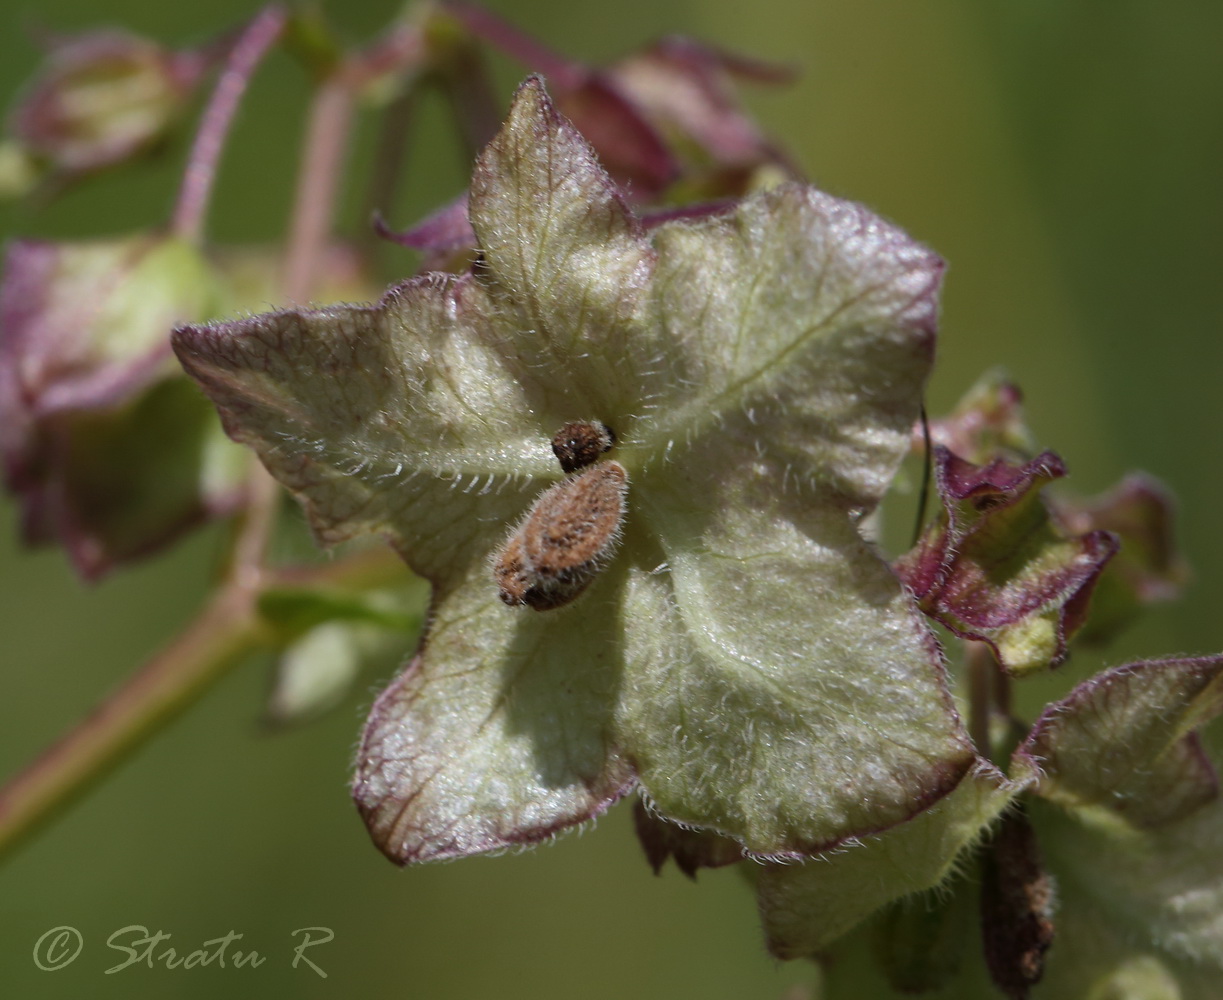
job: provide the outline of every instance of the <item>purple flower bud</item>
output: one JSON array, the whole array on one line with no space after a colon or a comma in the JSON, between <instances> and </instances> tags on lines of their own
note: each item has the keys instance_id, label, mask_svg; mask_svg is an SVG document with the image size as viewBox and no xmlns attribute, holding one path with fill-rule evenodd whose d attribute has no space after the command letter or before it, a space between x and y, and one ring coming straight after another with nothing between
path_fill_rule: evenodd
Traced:
<instances>
[{"instance_id":1,"label":"purple flower bud","mask_svg":"<svg viewBox=\"0 0 1223 1000\"><path fill-rule=\"evenodd\" d=\"M119 163L151 148L175 124L212 61L213 55L199 50L171 51L153 42L125 32L101 30L54 42L43 69L11 113L11 131L33 155L45 161L54 173L73 177Z\"/></svg>"},{"instance_id":2,"label":"purple flower bud","mask_svg":"<svg viewBox=\"0 0 1223 1000\"><path fill-rule=\"evenodd\" d=\"M237 500L241 466L206 406L179 375L167 341L171 327L184 318L210 314L218 305L218 282L199 252L181 241L142 235L118 240L73 244L20 241L9 246L0 289L0 449L6 486L21 501L24 538L31 545L59 540L83 577L96 578L118 562L146 553L206 516L228 509Z\"/></svg>"}]
</instances>

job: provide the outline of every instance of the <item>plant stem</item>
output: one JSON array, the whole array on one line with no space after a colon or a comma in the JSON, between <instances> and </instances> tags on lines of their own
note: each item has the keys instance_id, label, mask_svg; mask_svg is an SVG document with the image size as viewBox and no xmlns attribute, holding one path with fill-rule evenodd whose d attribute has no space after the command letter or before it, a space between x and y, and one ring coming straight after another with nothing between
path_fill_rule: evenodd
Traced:
<instances>
[{"instance_id":1,"label":"plant stem","mask_svg":"<svg viewBox=\"0 0 1223 1000\"><path fill-rule=\"evenodd\" d=\"M356 552L338 561L306 566L287 566L268 572L264 589L291 587L296 588L371 590L394 585L403 581L410 573L402 559L387 545L377 544L370 548Z\"/></svg>"},{"instance_id":2,"label":"plant stem","mask_svg":"<svg viewBox=\"0 0 1223 1000\"><path fill-rule=\"evenodd\" d=\"M964 641L969 697L969 733L980 756L985 759L992 759L990 731L993 708L991 689L996 669L992 652L986 643Z\"/></svg>"},{"instance_id":3,"label":"plant stem","mask_svg":"<svg viewBox=\"0 0 1223 1000\"><path fill-rule=\"evenodd\" d=\"M0 855L7 851L182 711L248 653L274 641L258 613L260 594L276 586L347 586L359 588L402 579L407 571L398 557L386 550L361 552L341 561L317 567L272 570L266 567L266 551L282 495L279 485L255 462L248 497L229 548L222 583L193 621L85 718L0 789ZM291 222L282 292L290 303L308 300L329 241L342 160L351 123L355 87L361 82L360 74L343 65L319 86L312 103ZM258 14L236 42L199 129L174 215L173 232L192 240L199 239L223 141L252 72L285 25L285 10L275 5ZM419 40L407 34L386 45L385 59L408 59L418 54Z\"/></svg>"},{"instance_id":4,"label":"plant stem","mask_svg":"<svg viewBox=\"0 0 1223 1000\"><path fill-rule=\"evenodd\" d=\"M219 77L195 137L174 211L171 231L193 243L200 239L221 152L240 100L256 68L281 33L286 19L285 8L273 5L262 10L243 31L229 53L225 67Z\"/></svg>"},{"instance_id":5,"label":"plant stem","mask_svg":"<svg viewBox=\"0 0 1223 1000\"><path fill-rule=\"evenodd\" d=\"M281 488L252 453L248 478L248 495L229 551L224 573L226 578L255 589L259 586L265 573L265 558L282 496Z\"/></svg>"},{"instance_id":6,"label":"plant stem","mask_svg":"<svg viewBox=\"0 0 1223 1000\"><path fill-rule=\"evenodd\" d=\"M288 236L283 291L285 299L291 304L302 304L309 301L330 236L342 158L345 152L352 116L353 94L339 72L319 85L311 105Z\"/></svg>"},{"instance_id":7,"label":"plant stem","mask_svg":"<svg viewBox=\"0 0 1223 1000\"><path fill-rule=\"evenodd\" d=\"M221 589L188 627L85 718L0 790L0 854L5 853L193 701L257 642L260 631L252 589L235 583Z\"/></svg>"},{"instance_id":8,"label":"plant stem","mask_svg":"<svg viewBox=\"0 0 1223 1000\"><path fill-rule=\"evenodd\" d=\"M387 547L359 552L333 563L260 572L248 563L234 564L227 580L190 624L90 713L0 789L0 857L6 854L134 750L174 719L247 654L265 645L271 637L257 614L258 598L266 590L278 587L371 588L402 580L408 571L401 560ZM262 551L257 539L265 539L269 522L261 511L252 509L234 546L234 553ZM271 496L278 497L280 488L267 476Z\"/></svg>"},{"instance_id":9,"label":"plant stem","mask_svg":"<svg viewBox=\"0 0 1223 1000\"><path fill-rule=\"evenodd\" d=\"M365 205L364 221L379 216L389 219L395 203L406 157L407 141L411 131L417 100L416 87L408 87L393 99L382 112L376 150L371 170ZM364 225L359 232L358 243L368 250L378 245L378 238L372 226Z\"/></svg>"}]
</instances>

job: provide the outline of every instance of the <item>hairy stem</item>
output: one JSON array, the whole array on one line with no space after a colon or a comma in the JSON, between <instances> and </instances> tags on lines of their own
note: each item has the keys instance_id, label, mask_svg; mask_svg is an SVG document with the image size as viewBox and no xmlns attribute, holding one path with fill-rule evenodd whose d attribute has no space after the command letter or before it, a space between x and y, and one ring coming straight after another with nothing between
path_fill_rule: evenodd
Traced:
<instances>
[{"instance_id":1,"label":"hairy stem","mask_svg":"<svg viewBox=\"0 0 1223 1000\"><path fill-rule=\"evenodd\" d=\"M255 70L283 29L286 18L285 8L275 5L266 8L245 28L229 53L225 67L219 77L195 137L174 211L172 229L175 234L193 242L200 239L221 152L240 100Z\"/></svg>"}]
</instances>

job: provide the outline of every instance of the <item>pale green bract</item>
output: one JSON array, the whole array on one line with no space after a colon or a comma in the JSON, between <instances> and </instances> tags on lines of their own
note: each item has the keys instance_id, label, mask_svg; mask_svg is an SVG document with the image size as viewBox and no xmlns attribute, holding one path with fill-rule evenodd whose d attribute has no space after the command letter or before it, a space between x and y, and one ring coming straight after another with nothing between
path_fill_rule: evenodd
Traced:
<instances>
[{"instance_id":1,"label":"pale green bract","mask_svg":"<svg viewBox=\"0 0 1223 1000\"><path fill-rule=\"evenodd\" d=\"M1061 898L1057 921L1058 942L1052 950L1044 984L1050 996L1122 997L1174 997L1183 1000L1211 1000L1218 996L1223 969L1223 813L1218 777L1197 729L1223 711L1223 656L1139 662L1108 670L1079 685L1067 697L1048 706L1014 756L1010 773L1038 781L1030 812Z\"/></svg>"},{"instance_id":2,"label":"pale green bract","mask_svg":"<svg viewBox=\"0 0 1223 1000\"><path fill-rule=\"evenodd\" d=\"M773 864L761 867L758 878L760 912L769 950L781 959L799 958L824 953L830 945L883 906L902 897L938 887L957 874L970 850L1023 786L1006 780L1000 772L984 762L971 772L952 793L914 820L825 858L801 864Z\"/></svg>"},{"instance_id":3,"label":"pale green bract","mask_svg":"<svg viewBox=\"0 0 1223 1000\"><path fill-rule=\"evenodd\" d=\"M642 229L578 132L556 114L538 79L521 87L504 127L477 162L469 204L481 256L470 274L412 278L372 305L289 312L176 331L178 355L220 408L231 433L257 450L270 471L300 498L322 543L380 531L434 587L430 623L419 651L374 706L358 758L355 797L380 848L398 862L446 858L533 842L592 817L638 785L662 815L735 838L750 854L799 857L907 821L955 789L975 758L947 690L940 650L904 589L856 527L884 493L907 446L932 358L941 260L865 209L799 185L784 185L725 212ZM611 457L628 471L627 511L619 548L581 597L555 610L506 607L499 599L489 562L538 494L563 476L548 444L562 424L601 419L618 435Z\"/></svg>"}]
</instances>

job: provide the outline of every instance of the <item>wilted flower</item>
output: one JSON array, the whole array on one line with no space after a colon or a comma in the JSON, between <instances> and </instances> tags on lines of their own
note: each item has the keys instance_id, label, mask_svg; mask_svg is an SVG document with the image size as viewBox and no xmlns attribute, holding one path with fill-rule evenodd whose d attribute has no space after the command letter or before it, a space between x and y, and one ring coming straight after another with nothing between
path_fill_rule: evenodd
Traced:
<instances>
[{"instance_id":1,"label":"wilted flower","mask_svg":"<svg viewBox=\"0 0 1223 1000\"><path fill-rule=\"evenodd\" d=\"M24 539L31 544L61 540L82 576L95 578L115 564L147 553L202 518L230 509L242 497L243 457L224 440L213 417L179 376L168 342L168 330L187 317L214 315L231 303L220 280L199 252L184 241L150 235L77 244L24 241L10 245L0 288L0 442L6 486L21 500Z\"/></svg>"},{"instance_id":2,"label":"wilted flower","mask_svg":"<svg viewBox=\"0 0 1223 1000\"><path fill-rule=\"evenodd\" d=\"M1039 488L1063 471L1051 452L1020 464L990 455L985 433L979 465L940 449L935 456L942 513L901 567L911 592L860 534L908 448L930 362L941 261L865 209L790 183L718 212L644 228L582 138L532 79L519 92L506 125L478 160L469 205L480 256L470 272L411 278L374 304L280 313L175 331L177 355L218 406L225 423L302 502L321 543L381 532L434 588L428 624L417 652L371 710L353 792L378 846L398 863L449 858L538 841L591 818L636 788L638 832L655 868L671 857L688 873L752 856L768 946L780 957L829 954L875 914L893 983L950 989L961 971L981 982L987 958L960 955L966 902L980 905L990 975L1014 997L1044 976L1086 994L1127 981L1170 982L1197 998L1219 966L1217 865L1189 840L1217 847L1217 783L1193 729L1220 710L1220 658L1158 661L1115 669L1081 685L1021 736L1004 769L978 756L953 707L939 648L917 608L991 644L1016 674L1058 661L1116 538L1096 526L1077 536L1043 504ZM925 920L897 908L934 889L944 901ZM1122 870L1115 875L1078 857L1087 850Z\"/></svg>"},{"instance_id":3,"label":"wilted flower","mask_svg":"<svg viewBox=\"0 0 1223 1000\"><path fill-rule=\"evenodd\" d=\"M936 485L942 510L916 547L897 562L897 568L934 617L961 636L996 641L1003 637L1034 640L1032 666L1060 662L1072 634L1079 642L1106 642L1125 628L1143 606L1176 597L1190 574L1173 538L1174 503L1167 488L1146 473L1132 473L1100 497L1082 499L1043 488L1066 473L1062 461L1050 452L1039 456L1023 417L1021 389L996 372L975 384L949 415L928 422ZM916 426L913 438L914 450L924 452L926 435ZM974 623L956 618L955 604L969 608ZM1012 670L1020 658L1013 648L1003 659ZM995 581L992 594L981 586L987 578ZM1040 607L1045 607L1046 624L1039 624Z\"/></svg>"},{"instance_id":4,"label":"wilted flower","mask_svg":"<svg viewBox=\"0 0 1223 1000\"><path fill-rule=\"evenodd\" d=\"M1119 545L1116 536L1101 530L1068 536L1051 516L1040 494L1044 485L1065 475L1065 465L1049 451L1018 467L999 458L979 467L936 445L933 456L936 488L944 509L911 551L896 562L897 571L919 600L923 610L960 637L988 642L999 662L1011 673L1022 674L1057 664L1066 656L1068 639L1083 625L1095 582Z\"/></svg>"},{"instance_id":5,"label":"wilted flower","mask_svg":"<svg viewBox=\"0 0 1223 1000\"><path fill-rule=\"evenodd\" d=\"M1167 489L1158 481L1144 473L1132 473L1105 494L1085 500L1058 497L1053 512L1066 531L1080 533L1107 529L1121 540L1121 549L1102 574L1092 601L1092 612L1079 638L1084 641L1106 642L1127 626L1143 605L1168 601L1178 596L1190 574L1185 560L1176 547L1173 528L1174 503Z\"/></svg>"},{"instance_id":6,"label":"wilted flower","mask_svg":"<svg viewBox=\"0 0 1223 1000\"><path fill-rule=\"evenodd\" d=\"M475 4L452 2L440 6L430 22L433 26L453 24L455 33L469 32L547 77L557 106L591 145L626 200L641 209L641 219L648 227L670 217L675 208L696 213L720 210L730 200L786 179L799 180L799 173L777 144L767 138L740 105L733 84L738 80L776 84L789 81L794 74L785 69L727 53L684 37L667 38L604 67L587 66L552 51L486 9ZM400 234L378 223L381 236L426 254L422 270L465 268L477 241L468 220L467 194L458 198Z\"/></svg>"},{"instance_id":7,"label":"wilted flower","mask_svg":"<svg viewBox=\"0 0 1223 1000\"><path fill-rule=\"evenodd\" d=\"M991 372L980 379L964 396L948 416L928 421L930 443L942 446L952 453L974 464L985 465L999 458L1014 462L1023 462L1037 454L1024 419L1021 389L998 372ZM914 449L923 453L927 446L920 428L915 428Z\"/></svg>"},{"instance_id":8,"label":"wilted flower","mask_svg":"<svg viewBox=\"0 0 1223 1000\"><path fill-rule=\"evenodd\" d=\"M596 149L607 172L639 204L654 201L678 180L684 188L684 201L742 195L752 189L755 171L768 166L781 176L796 174L786 158L742 109L734 90L734 80L776 84L792 80L792 71L728 53L686 38L667 38L604 67L591 67L554 52L479 5L451 0L440 9L461 22L467 29L549 79L559 109Z\"/></svg>"}]
</instances>

